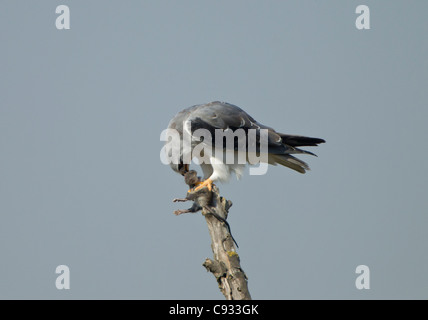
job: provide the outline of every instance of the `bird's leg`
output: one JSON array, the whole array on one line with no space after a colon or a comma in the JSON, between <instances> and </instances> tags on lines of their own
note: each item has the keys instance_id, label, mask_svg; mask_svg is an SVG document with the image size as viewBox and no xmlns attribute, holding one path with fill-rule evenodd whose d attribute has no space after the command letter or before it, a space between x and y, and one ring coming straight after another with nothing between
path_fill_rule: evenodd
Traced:
<instances>
[{"instance_id":1,"label":"bird's leg","mask_svg":"<svg viewBox=\"0 0 428 320\"><path fill-rule=\"evenodd\" d=\"M195 188L191 191L196 191L202 189L203 187L207 187L210 192L212 191L212 187L213 181L209 178L205 180L201 182L202 181L199 181L195 183Z\"/></svg>"}]
</instances>

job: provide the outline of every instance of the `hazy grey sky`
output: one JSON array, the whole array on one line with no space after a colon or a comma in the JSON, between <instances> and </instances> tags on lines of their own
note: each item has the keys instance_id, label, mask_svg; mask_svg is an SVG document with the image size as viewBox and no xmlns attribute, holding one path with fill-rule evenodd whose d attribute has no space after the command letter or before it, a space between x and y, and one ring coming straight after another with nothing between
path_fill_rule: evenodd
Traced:
<instances>
[{"instance_id":1,"label":"hazy grey sky","mask_svg":"<svg viewBox=\"0 0 428 320\"><path fill-rule=\"evenodd\" d=\"M189 205L172 203L172 198L184 196L187 190L182 178L160 162L160 133L178 111L191 105L217 100L235 103L261 122L281 132L326 138L327 143L312 149L319 157L301 156L313 168L306 176L281 167L271 167L265 176L245 176L242 180L219 186L222 194L233 201L229 219L253 298L264 299L363 299L428 298L428 161L428 125L428 38L427 2L423 1L153 1L1 1L0 11L0 298L105 299L223 299L214 279L200 264L212 255L208 230L201 214L174 216L172 211ZM71 30L57 30L55 7L62 4L70 5ZM55 288L55 267L64 264L70 268L70 291ZM355 267L366 264L370 269L370 290L355 289ZM370 6L370 30L357 30L355 8L362 3Z\"/></svg>"}]
</instances>

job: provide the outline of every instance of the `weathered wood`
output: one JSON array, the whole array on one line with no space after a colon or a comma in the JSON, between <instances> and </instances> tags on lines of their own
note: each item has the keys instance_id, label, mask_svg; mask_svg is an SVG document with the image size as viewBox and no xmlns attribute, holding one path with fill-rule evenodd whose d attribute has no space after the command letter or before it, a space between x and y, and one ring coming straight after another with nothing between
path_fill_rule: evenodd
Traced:
<instances>
[{"instance_id":1,"label":"weathered wood","mask_svg":"<svg viewBox=\"0 0 428 320\"><path fill-rule=\"evenodd\" d=\"M238 254L228 225L226 221L232 202L221 197L218 189L214 184L211 192L205 187L197 191L189 190L185 199L174 199L174 202L190 200L194 201L193 206L185 210L177 210L173 213L177 215L187 212L195 212L201 210L206 220L211 239L211 246L213 253L213 259L207 258L202 265L213 274L216 279L219 288L227 300L250 300L251 296L248 289L247 278L240 264L240 259ZM195 181L195 172L190 171L185 177L186 182ZM190 187L195 184L188 183Z\"/></svg>"},{"instance_id":2,"label":"weathered wood","mask_svg":"<svg viewBox=\"0 0 428 320\"><path fill-rule=\"evenodd\" d=\"M211 245L214 259L206 259L203 266L214 275L217 281L219 288L227 300L250 300L251 296L248 289L247 278L240 264L240 259L235 247L232 237L228 229L224 223L220 221L211 214L211 210L215 211L222 218L227 219L228 211L232 204L232 202L225 199L219 195L219 191L217 187L213 186L212 194L213 192L212 204L201 211L205 217L212 242Z\"/></svg>"}]
</instances>

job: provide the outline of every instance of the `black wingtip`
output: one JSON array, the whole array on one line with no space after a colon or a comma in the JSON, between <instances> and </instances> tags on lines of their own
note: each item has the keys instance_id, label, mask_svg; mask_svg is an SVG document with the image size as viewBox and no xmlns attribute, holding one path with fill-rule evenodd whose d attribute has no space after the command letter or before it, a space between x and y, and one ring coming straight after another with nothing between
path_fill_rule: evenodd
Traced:
<instances>
[{"instance_id":1,"label":"black wingtip","mask_svg":"<svg viewBox=\"0 0 428 320\"><path fill-rule=\"evenodd\" d=\"M294 147L307 146L319 146L317 145L323 143L327 142L324 139L318 138L309 137L292 135L280 134L283 143Z\"/></svg>"}]
</instances>

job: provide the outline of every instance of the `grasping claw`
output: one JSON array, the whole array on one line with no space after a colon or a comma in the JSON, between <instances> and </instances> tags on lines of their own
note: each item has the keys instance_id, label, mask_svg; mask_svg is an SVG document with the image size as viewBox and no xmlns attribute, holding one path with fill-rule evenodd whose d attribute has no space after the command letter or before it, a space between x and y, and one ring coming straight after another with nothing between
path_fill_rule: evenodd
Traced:
<instances>
[{"instance_id":1,"label":"grasping claw","mask_svg":"<svg viewBox=\"0 0 428 320\"><path fill-rule=\"evenodd\" d=\"M190 191L197 191L203 188L203 187L207 187L210 192L212 191L212 187L213 181L211 179L207 179L202 182L199 181L195 183L196 187L192 190Z\"/></svg>"}]
</instances>

